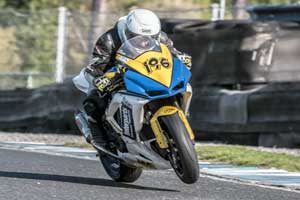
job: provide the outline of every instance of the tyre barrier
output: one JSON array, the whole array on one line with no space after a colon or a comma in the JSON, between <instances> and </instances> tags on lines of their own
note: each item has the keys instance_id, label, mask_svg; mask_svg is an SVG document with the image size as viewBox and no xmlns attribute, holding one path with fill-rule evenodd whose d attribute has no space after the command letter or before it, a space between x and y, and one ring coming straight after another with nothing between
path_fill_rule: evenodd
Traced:
<instances>
[{"instance_id":1,"label":"tyre barrier","mask_svg":"<svg viewBox=\"0 0 300 200\"><path fill-rule=\"evenodd\" d=\"M10 91L0 91L0 129L3 131L21 132L46 133L79 133L74 122L74 112L76 108L81 106L81 102L84 97L77 89L76 90L70 81L67 81L63 84L56 84L42 87L34 90L26 89L18 89Z\"/></svg>"}]
</instances>

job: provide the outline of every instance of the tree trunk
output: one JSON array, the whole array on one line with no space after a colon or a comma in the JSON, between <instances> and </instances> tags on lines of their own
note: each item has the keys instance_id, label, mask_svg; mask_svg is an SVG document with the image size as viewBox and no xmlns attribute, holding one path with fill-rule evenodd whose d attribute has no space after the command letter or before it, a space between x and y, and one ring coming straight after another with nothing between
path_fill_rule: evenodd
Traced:
<instances>
[{"instance_id":1,"label":"tree trunk","mask_svg":"<svg viewBox=\"0 0 300 200\"><path fill-rule=\"evenodd\" d=\"M88 41L88 53L86 61L86 63L88 63L93 50L94 45L95 41L99 35L102 31L102 27L100 25L101 17L105 15L101 15L101 13L106 7L105 0L94 0L92 1L91 10L91 18L89 30Z\"/></svg>"},{"instance_id":2,"label":"tree trunk","mask_svg":"<svg viewBox=\"0 0 300 200\"><path fill-rule=\"evenodd\" d=\"M233 18L236 19L246 19L247 17L247 13L245 9L245 8L247 5L249 1L250 0L233 0L233 6L232 4L233 9L232 10Z\"/></svg>"}]
</instances>

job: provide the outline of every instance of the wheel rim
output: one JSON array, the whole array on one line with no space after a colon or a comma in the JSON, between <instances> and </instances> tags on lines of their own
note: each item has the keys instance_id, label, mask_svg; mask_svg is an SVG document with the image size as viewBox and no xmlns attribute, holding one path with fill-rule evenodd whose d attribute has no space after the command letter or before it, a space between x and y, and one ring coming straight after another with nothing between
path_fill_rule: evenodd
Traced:
<instances>
[{"instance_id":1,"label":"wheel rim","mask_svg":"<svg viewBox=\"0 0 300 200\"><path fill-rule=\"evenodd\" d=\"M183 170L184 172L183 168L180 158L179 152L177 146L176 148L176 144L172 138L168 138L169 143L170 147L169 149L170 151L169 157L171 164L175 171L179 176L183 176Z\"/></svg>"},{"instance_id":2,"label":"wheel rim","mask_svg":"<svg viewBox=\"0 0 300 200\"><path fill-rule=\"evenodd\" d=\"M115 178L119 178L120 176L120 169L121 165L120 161L115 158L114 158L110 156L106 155L102 157L102 163L105 168L110 175Z\"/></svg>"}]
</instances>

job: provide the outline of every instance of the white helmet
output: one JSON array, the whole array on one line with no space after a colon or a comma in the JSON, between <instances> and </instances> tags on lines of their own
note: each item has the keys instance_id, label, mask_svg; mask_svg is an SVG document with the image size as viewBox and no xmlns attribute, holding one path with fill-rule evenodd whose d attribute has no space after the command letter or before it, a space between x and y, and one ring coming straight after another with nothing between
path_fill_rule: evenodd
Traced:
<instances>
[{"instance_id":1,"label":"white helmet","mask_svg":"<svg viewBox=\"0 0 300 200\"><path fill-rule=\"evenodd\" d=\"M137 9L130 11L128 15L127 15L125 32L127 39L129 39L133 37L138 35L149 36L156 38L158 38L159 35L161 30L161 26L160 21L157 15L151 11L150 10L142 9Z\"/></svg>"}]
</instances>

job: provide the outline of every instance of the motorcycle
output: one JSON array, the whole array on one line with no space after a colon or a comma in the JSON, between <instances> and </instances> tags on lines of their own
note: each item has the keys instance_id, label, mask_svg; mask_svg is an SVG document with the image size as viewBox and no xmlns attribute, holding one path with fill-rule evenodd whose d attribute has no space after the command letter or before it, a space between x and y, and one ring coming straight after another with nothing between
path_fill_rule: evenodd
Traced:
<instances>
[{"instance_id":1,"label":"motorcycle","mask_svg":"<svg viewBox=\"0 0 300 200\"><path fill-rule=\"evenodd\" d=\"M173 57L166 45L146 36L137 36L123 43L117 52L116 59L119 64L108 72L122 71L122 78L123 84L121 88L116 89L111 93L108 106L105 113L104 120L101 122L107 132L115 137L115 145L108 149L101 147L91 139L91 143L98 152L100 159L106 172L113 180L123 182L135 182L140 176L143 169L168 169L173 168L178 177L185 183L190 184L195 183L199 177L199 168L198 161L194 146L194 135L187 119L188 111L192 95L192 90L189 82L191 74L188 68L178 58ZM87 116L82 110L75 115L77 125L85 137L90 137L90 132L87 123ZM77 88L86 92L88 87L82 73L73 80Z\"/></svg>"}]
</instances>

